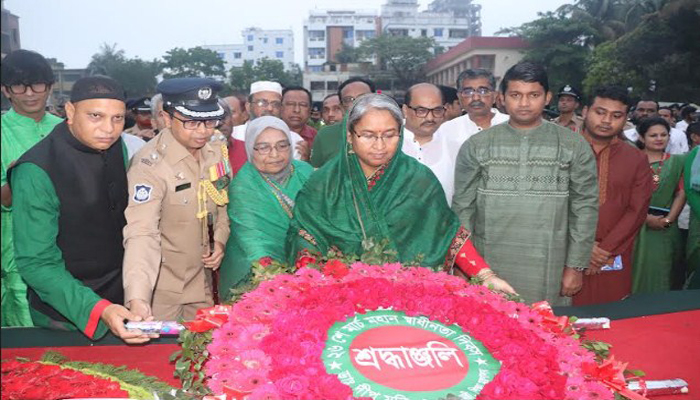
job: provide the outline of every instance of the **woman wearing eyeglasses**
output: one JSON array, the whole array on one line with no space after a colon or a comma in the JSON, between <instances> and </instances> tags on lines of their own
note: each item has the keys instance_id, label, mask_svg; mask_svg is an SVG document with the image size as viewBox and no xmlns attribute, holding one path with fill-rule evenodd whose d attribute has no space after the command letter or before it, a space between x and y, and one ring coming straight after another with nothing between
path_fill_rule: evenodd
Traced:
<instances>
[{"instance_id":1,"label":"woman wearing eyeglasses","mask_svg":"<svg viewBox=\"0 0 700 400\"><path fill-rule=\"evenodd\" d=\"M304 162L292 159L291 136L290 127L281 119L271 116L262 116L249 122L245 133L245 144L248 161L239 171L229 187L229 200L228 213L231 223L231 235L227 243L224 260L221 269L219 292L222 299L227 300L230 296L232 289L248 281L252 263L266 257L279 261L285 261L284 243L295 202L295 197L313 171L312 167Z\"/></svg>"},{"instance_id":2,"label":"woman wearing eyeglasses","mask_svg":"<svg viewBox=\"0 0 700 400\"><path fill-rule=\"evenodd\" d=\"M408 263L417 262L426 267L457 267L469 276L475 276L496 289L514 293L509 284L496 276L477 253L468 239L469 233L461 226L457 217L449 208L441 185L429 169L399 150L402 142L402 113L398 106L390 97L379 94L367 94L357 99L343 124L347 139L343 151L314 173L298 195L294 214L287 237L287 255L291 262L307 251L316 251L325 255L333 246L346 255L363 253L363 242L388 240L390 249L397 252L397 261Z\"/></svg>"}]
</instances>

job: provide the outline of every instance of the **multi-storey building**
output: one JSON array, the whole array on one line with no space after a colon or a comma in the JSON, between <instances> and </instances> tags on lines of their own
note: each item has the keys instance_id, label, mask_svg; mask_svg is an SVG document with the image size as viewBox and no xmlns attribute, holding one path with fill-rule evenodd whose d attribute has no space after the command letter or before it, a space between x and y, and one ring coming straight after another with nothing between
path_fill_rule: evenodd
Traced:
<instances>
[{"instance_id":1,"label":"multi-storey building","mask_svg":"<svg viewBox=\"0 0 700 400\"><path fill-rule=\"evenodd\" d=\"M0 2L1 18L0 24L1 32L1 53L0 57L3 58L12 51L20 49L19 18L4 7L4 2Z\"/></svg>"},{"instance_id":2,"label":"multi-storey building","mask_svg":"<svg viewBox=\"0 0 700 400\"><path fill-rule=\"evenodd\" d=\"M264 58L282 61L287 71L294 65L294 39L292 30L265 30L253 27L242 31L243 44L204 45L200 47L214 51L225 61L225 68L227 72L233 67L241 67L245 61L251 61L255 63Z\"/></svg>"},{"instance_id":3,"label":"multi-storey building","mask_svg":"<svg viewBox=\"0 0 700 400\"><path fill-rule=\"evenodd\" d=\"M370 10L335 10L319 11L315 10L310 12L309 16L304 25L304 71L309 72L323 72L323 65L328 62L336 62L336 54L345 44L352 47L356 47L365 39L376 37L381 30L381 24L376 11Z\"/></svg>"},{"instance_id":4,"label":"multi-storey building","mask_svg":"<svg viewBox=\"0 0 700 400\"><path fill-rule=\"evenodd\" d=\"M417 0L389 0L382 7L381 12L382 30L385 34L416 37L431 37L446 51L458 44L468 37L481 36L481 18L480 13L481 5L473 4L471 0L434 0L425 11L418 12L419 5Z\"/></svg>"}]
</instances>

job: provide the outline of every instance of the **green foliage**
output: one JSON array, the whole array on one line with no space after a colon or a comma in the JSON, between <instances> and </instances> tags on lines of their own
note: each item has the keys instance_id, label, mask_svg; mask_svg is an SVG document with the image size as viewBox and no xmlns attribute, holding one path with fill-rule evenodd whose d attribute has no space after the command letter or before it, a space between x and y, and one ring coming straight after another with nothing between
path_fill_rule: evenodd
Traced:
<instances>
[{"instance_id":1,"label":"green foliage","mask_svg":"<svg viewBox=\"0 0 700 400\"><path fill-rule=\"evenodd\" d=\"M700 101L700 74L697 74L697 67L700 63L700 32L697 28L700 24L700 7L684 0L671 0L659 11L651 14L632 31L614 41L605 44L596 48L591 57L588 75L583 85L589 92L593 87L606 83L618 83L632 88L632 94L638 96L649 95L660 100L677 101ZM651 80L655 82L653 90Z\"/></svg>"},{"instance_id":2,"label":"green foliage","mask_svg":"<svg viewBox=\"0 0 700 400\"><path fill-rule=\"evenodd\" d=\"M586 75L586 61L591 51L587 43L589 37L595 36L594 28L583 22L573 20L560 12L539 13L538 19L524 24L517 28L505 30L501 32L522 37L530 43L530 47L525 53L525 59L543 64L547 66L550 83L550 88L557 88L567 83L579 87Z\"/></svg>"},{"instance_id":3,"label":"green foliage","mask_svg":"<svg viewBox=\"0 0 700 400\"><path fill-rule=\"evenodd\" d=\"M359 62L361 57L357 48L349 45L343 42L341 49L335 54L335 60L339 63L355 63Z\"/></svg>"},{"instance_id":4,"label":"green foliage","mask_svg":"<svg viewBox=\"0 0 700 400\"><path fill-rule=\"evenodd\" d=\"M208 358L209 354L207 347L212 342L212 331L200 333L194 332L187 330L182 330L178 340L182 350L175 352L170 358L170 362L175 362L175 371L174 375L182 381L182 390L189 394L196 395L206 395L212 393L206 385L206 377L204 365Z\"/></svg>"},{"instance_id":5,"label":"green foliage","mask_svg":"<svg viewBox=\"0 0 700 400\"><path fill-rule=\"evenodd\" d=\"M157 83L156 76L160 74L162 70L162 64L159 60L147 61L136 58L130 59L126 57L123 50L118 50L116 44L110 46L105 43L101 47L100 51L92 56L92 59L87 68L90 75L104 75L109 76L116 80L123 86L129 97L134 97L149 96L155 94L155 88Z\"/></svg>"},{"instance_id":6,"label":"green foliage","mask_svg":"<svg viewBox=\"0 0 700 400\"><path fill-rule=\"evenodd\" d=\"M590 93L596 87L603 84L616 84L632 88L632 94L637 96L650 95L660 100L675 101L700 101L700 74L695 73L700 60L700 4L695 0L578 0L573 4L564 5L555 12L540 14L538 19L500 32L520 36L530 43L530 48L525 51L525 58L547 66L550 80L550 87L555 89L564 84L572 84L583 88L585 93Z\"/></svg>"},{"instance_id":7,"label":"green foliage","mask_svg":"<svg viewBox=\"0 0 700 400\"><path fill-rule=\"evenodd\" d=\"M234 67L230 70L229 85L231 89L245 92L249 90L251 83L261 80L267 80L276 81L285 86L296 86L302 84L302 72L299 66L295 64L290 71L285 71L283 62L279 60L264 58L257 63L250 61L245 61L243 67Z\"/></svg>"},{"instance_id":8,"label":"green foliage","mask_svg":"<svg viewBox=\"0 0 700 400\"><path fill-rule=\"evenodd\" d=\"M211 50L200 47L189 48L191 49L175 48L168 51L164 57L165 62L164 66L165 70L163 74L164 78L191 77L225 77L224 61L220 58L216 52Z\"/></svg>"},{"instance_id":9,"label":"green foliage","mask_svg":"<svg viewBox=\"0 0 700 400\"><path fill-rule=\"evenodd\" d=\"M381 35L374 38L364 40L357 49L357 54L362 58L378 58L380 69L390 72L400 88L407 88L414 84L424 80L423 66L434 57L434 51L439 49L434 38L422 37L415 38L406 36Z\"/></svg>"}]
</instances>

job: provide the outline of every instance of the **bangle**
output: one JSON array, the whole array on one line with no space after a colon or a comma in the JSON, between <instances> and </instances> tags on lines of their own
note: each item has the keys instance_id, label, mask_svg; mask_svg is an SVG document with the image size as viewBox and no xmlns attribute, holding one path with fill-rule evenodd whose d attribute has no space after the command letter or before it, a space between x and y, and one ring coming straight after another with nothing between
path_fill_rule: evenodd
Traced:
<instances>
[{"instance_id":1,"label":"bangle","mask_svg":"<svg viewBox=\"0 0 700 400\"><path fill-rule=\"evenodd\" d=\"M482 283L491 278L497 276L497 275L493 270L489 269L484 269L475 275L475 276L478 280L482 282Z\"/></svg>"}]
</instances>

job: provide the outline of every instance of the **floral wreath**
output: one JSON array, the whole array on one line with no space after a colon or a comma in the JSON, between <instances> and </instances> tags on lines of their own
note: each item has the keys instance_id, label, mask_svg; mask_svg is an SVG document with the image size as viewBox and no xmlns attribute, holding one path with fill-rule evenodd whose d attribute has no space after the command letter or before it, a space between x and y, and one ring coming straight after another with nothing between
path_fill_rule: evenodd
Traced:
<instances>
[{"instance_id":1,"label":"floral wreath","mask_svg":"<svg viewBox=\"0 0 700 400\"><path fill-rule=\"evenodd\" d=\"M353 399L353 389L328 370L322 359L330 328L336 323L376 310L400 311L410 316L423 316L446 325L456 324L484 345L501 364L499 373L478 393L477 399L528 398L557 399L612 399L614 390L634 399L642 397L627 390L623 372L625 366L610 359L600 363L595 354L582 346L567 317L555 317L547 303L538 303L532 307L506 299L482 286L472 285L460 278L418 267L408 268L399 264L369 265L358 262L348 266L338 260L330 260L316 269L315 259L297 264L298 270L293 274L280 274L261 282L257 288L245 294L233 305L201 310L198 320L186 325L192 332L205 332L215 326L206 345L207 360L198 362L197 369L205 372L208 390L227 399ZM260 259L263 269L271 263L269 259Z\"/></svg>"}]
</instances>

